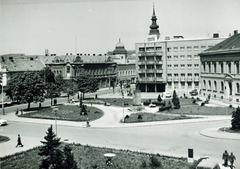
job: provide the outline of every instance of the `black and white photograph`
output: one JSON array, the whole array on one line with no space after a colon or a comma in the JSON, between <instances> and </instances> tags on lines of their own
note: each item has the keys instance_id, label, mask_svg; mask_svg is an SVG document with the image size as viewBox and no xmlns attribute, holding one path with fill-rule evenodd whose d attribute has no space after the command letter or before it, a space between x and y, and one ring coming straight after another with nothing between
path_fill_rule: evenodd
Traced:
<instances>
[{"instance_id":1,"label":"black and white photograph","mask_svg":"<svg viewBox=\"0 0 240 169\"><path fill-rule=\"evenodd\" d=\"M157 169L240 169L240 4L240 0L158 0L154 1L144 0L0 0L0 169Z\"/></svg>"}]
</instances>

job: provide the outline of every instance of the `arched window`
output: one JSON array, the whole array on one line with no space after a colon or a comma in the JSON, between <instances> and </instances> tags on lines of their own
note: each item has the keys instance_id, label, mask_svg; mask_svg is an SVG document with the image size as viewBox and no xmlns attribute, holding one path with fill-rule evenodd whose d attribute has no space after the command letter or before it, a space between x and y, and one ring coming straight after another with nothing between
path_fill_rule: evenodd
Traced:
<instances>
[{"instance_id":1,"label":"arched window","mask_svg":"<svg viewBox=\"0 0 240 169\"><path fill-rule=\"evenodd\" d=\"M224 91L224 82L221 82L221 91Z\"/></svg>"},{"instance_id":2,"label":"arched window","mask_svg":"<svg viewBox=\"0 0 240 169\"><path fill-rule=\"evenodd\" d=\"M67 73L70 73L70 66L67 66Z\"/></svg>"},{"instance_id":3,"label":"arched window","mask_svg":"<svg viewBox=\"0 0 240 169\"><path fill-rule=\"evenodd\" d=\"M217 90L217 83L218 82L214 81L214 90Z\"/></svg>"},{"instance_id":4,"label":"arched window","mask_svg":"<svg viewBox=\"0 0 240 169\"><path fill-rule=\"evenodd\" d=\"M210 90L211 88L211 81L209 80L208 84L210 84L208 86Z\"/></svg>"},{"instance_id":5,"label":"arched window","mask_svg":"<svg viewBox=\"0 0 240 169\"><path fill-rule=\"evenodd\" d=\"M206 88L206 82L207 81L203 80L203 86L205 90Z\"/></svg>"},{"instance_id":6,"label":"arched window","mask_svg":"<svg viewBox=\"0 0 240 169\"><path fill-rule=\"evenodd\" d=\"M237 92L238 93L240 93L240 88L239 83L236 84Z\"/></svg>"}]
</instances>

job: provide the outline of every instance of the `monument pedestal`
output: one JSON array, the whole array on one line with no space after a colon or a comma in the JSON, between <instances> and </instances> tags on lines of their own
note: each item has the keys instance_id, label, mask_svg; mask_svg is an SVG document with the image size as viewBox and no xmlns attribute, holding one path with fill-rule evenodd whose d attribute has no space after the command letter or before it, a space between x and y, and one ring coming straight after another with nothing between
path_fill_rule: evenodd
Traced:
<instances>
[{"instance_id":1,"label":"monument pedestal","mask_svg":"<svg viewBox=\"0 0 240 169\"><path fill-rule=\"evenodd\" d=\"M136 90L134 91L133 104L136 105L141 105L141 91L140 90Z\"/></svg>"}]
</instances>

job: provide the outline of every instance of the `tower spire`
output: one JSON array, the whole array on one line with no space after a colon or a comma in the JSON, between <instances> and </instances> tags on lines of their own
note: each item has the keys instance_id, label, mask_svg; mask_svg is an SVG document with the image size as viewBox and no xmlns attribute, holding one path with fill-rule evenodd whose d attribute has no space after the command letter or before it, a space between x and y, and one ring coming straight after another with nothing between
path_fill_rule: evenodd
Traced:
<instances>
[{"instance_id":1,"label":"tower spire","mask_svg":"<svg viewBox=\"0 0 240 169\"><path fill-rule=\"evenodd\" d=\"M152 24L150 26L150 30L149 35L153 35L157 36L157 40L159 38L160 34L158 29L159 27L156 22L157 20L157 18L155 14L155 7L153 2L153 14L151 20L152 20Z\"/></svg>"}]
</instances>

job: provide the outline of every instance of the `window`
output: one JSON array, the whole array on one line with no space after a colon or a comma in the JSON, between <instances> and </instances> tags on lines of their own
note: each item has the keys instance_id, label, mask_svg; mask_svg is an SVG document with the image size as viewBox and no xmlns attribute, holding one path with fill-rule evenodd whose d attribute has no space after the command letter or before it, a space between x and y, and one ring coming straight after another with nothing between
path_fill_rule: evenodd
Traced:
<instances>
[{"instance_id":1,"label":"window","mask_svg":"<svg viewBox=\"0 0 240 169\"><path fill-rule=\"evenodd\" d=\"M182 52L186 49L184 47L180 47L180 51Z\"/></svg>"},{"instance_id":2,"label":"window","mask_svg":"<svg viewBox=\"0 0 240 169\"><path fill-rule=\"evenodd\" d=\"M178 60L178 56L176 54L174 57L174 60Z\"/></svg>"},{"instance_id":3,"label":"window","mask_svg":"<svg viewBox=\"0 0 240 169\"><path fill-rule=\"evenodd\" d=\"M198 55L194 55L194 59L199 59L199 56Z\"/></svg>"},{"instance_id":4,"label":"window","mask_svg":"<svg viewBox=\"0 0 240 169\"><path fill-rule=\"evenodd\" d=\"M192 59L192 56L191 55L187 55L187 59L190 60Z\"/></svg>"},{"instance_id":5,"label":"window","mask_svg":"<svg viewBox=\"0 0 240 169\"><path fill-rule=\"evenodd\" d=\"M176 63L174 66L174 69L178 69L178 65Z\"/></svg>"},{"instance_id":6,"label":"window","mask_svg":"<svg viewBox=\"0 0 240 169\"><path fill-rule=\"evenodd\" d=\"M70 73L70 66L67 66L67 73Z\"/></svg>"},{"instance_id":7,"label":"window","mask_svg":"<svg viewBox=\"0 0 240 169\"><path fill-rule=\"evenodd\" d=\"M181 69L184 69L185 68L185 64L181 64Z\"/></svg>"},{"instance_id":8,"label":"window","mask_svg":"<svg viewBox=\"0 0 240 169\"><path fill-rule=\"evenodd\" d=\"M187 48L187 51L191 51L192 49L191 45L190 47L189 45Z\"/></svg>"},{"instance_id":9,"label":"window","mask_svg":"<svg viewBox=\"0 0 240 169\"><path fill-rule=\"evenodd\" d=\"M167 49L168 52L171 52L171 48L169 46Z\"/></svg>"},{"instance_id":10,"label":"window","mask_svg":"<svg viewBox=\"0 0 240 169\"><path fill-rule=\"evenodd\" d=\"M209 89L211 89L211 81L209 80L208 84L209 82Z\"/></svg>"},{"instance_id":11,"label":"window","mask_svg":"<svg viewBox=\"0 0 240 169\"><path fill-rule=\"evenodd\" d=\"M221 91L224 91L224 84L225 83L221 82Z\"/></svg>"},{"instance_id":12,"label":"window","mask_svg":"<svg viewBox=\"0 0 240 169\"><path fill-rule=\"evenodd\" d=\"M179 51L178 50L178 47L174 47L173 50L175 52Z\"/></svg>"},{"instance_id":13,"label":"window","mask_svg":"<svg viewBox=\"0 0 240 169\"><path fill-rule=\"evenodd\" d=\"M203 86L205 90L206 88L206 82L207 81L203 80Z\"/></svg>"},{"instance_id":14,"label":"window","mask_svg":"<svg viewBox=\"0 0 240 169\"><path fill-rule=\"evenodd\" d=\"M198 51L198 46L194 46L194 50L197 51Z\"/></svg>"},{"instance_id":15,"label":"window","mask_svg":"<svg viewBox=\"0 0 240 169\"><path fill-rule=\"evenodd\" d=\"M223 62L220 63L221 73L225 72L224 71L224 67L222 66L224 66L223 63Z\"/></svg>"},{"instance_id":16,"label":"window","mask_svg":"<svg viewBox=\"0 0 240 169\"><path fill-rule=\"evenodd\" d=\"M199 68L199 64L194 64L194 68Z\"/></svg>"},{"instance_id":17,"label":"window","mask_svg":"<svg viewBox=\"0 0 240 169\"><path fill-rule=\"evenodd\" d=\"M236 85L237 93L240 93L240 86L238 82Z\"/></svg>"},{"instance_id":18,"label":"window","mask_svg":"<svg viewBox=\"0 0 240 169\"><path fill-rule=\"evenodd\" d=\"M184 60L185 58L184 54L183 56L182 54L180 57L181 60Z\"/></svg>"},{"instance_id":19,"label":"window","mask_svg":"<svg viewBox=\"0 0 240 169\"><path fill-rule=\"evenodd\" d=\"M167 56L168 60L171 60L172 57L171 56Z\"/></svg>"},{"instance_id":20,"label":"window","mask_svg":"<svg viewBox=\"0 0 240 169\"><path fill-rule=\"evenodd\" d=\"M160 47L156 47L156 50L161 51L162 49L161 45Z\"/></svg>"},{"instance_id":21,"label":"window","mask_svg":"<svg viewBox=\"0 0 240 169\"><path fill-rule=\"evenodd\" d=\"M217 67L215 62L213 65L214 69L214 73L217 73Z\"/></svg>"},{"instance_id":22,"label":"window","mask_svg":"<svg viewBox=\"0 0 240 169\"><path fill-rule=\"evenodd\" d=\"M201 46L201 50L205 50L206 48L206 46Z\"/></svg>"},{"instance_id":23,"label":"window","mask_svg":"<svg viewBox=\"0 0 240 169\"><path fill-rule=\"evenodd\" d=\"M218 82L214 81L214 89L216 92L217 88L217 83Z\"/></svg>"},{"instance_id":24,"label":"window","mask_svg":"<svg viewBox=\"0 0 240 169\"><path fill-rule=\"evenodd\" d=\"M168 65L168 68L171 69L172 67L172 65Z\"/></svg>"},{"instance_id":25,"label":"window","mask_svg":"<svg viewBox=\"0 0 240 169\"><path fill-rule=\"evenodd\" d=\"M231 62L229 62L228 65L228 72L231 73Z\"/></svg>"},{"instance_id":26,"label":"window","mask_svg":"<svg viewBox=\"0 0 240 169\"><path fill-rule=\"evenodd\" d=\"M206 70L206 66L204 62L203 64L203 70L205 73Z\"/></svg>"},{"instance_id":27,"label":"window","mask_svg":"<svg viewBox=\"0 0 240 169\"><path fill-rule=\"evenodd\" d=\"M168 77L172 77L172 74L168 74Z\"/></svg>"},{"instance_id":28,"label":"window","mask_svg":"<svg viewBox=\"0 0 240 169\"><path fill-rule=\"evenodd\" d=\"M191 64L187 64L187 66L189 69L193 67L192 66Z\"/></svg>"},{"instance_id":29,"label":"window","mask_svg":"<svg viewBox=\"0 0 240 169\"><path fill-rule=\"evenodd\" d=\"M239 74L239 63L236 63L236 74Z\"/></svg>"},{"instance_id":30,"label":"window","mask_svg":"<svg viewBox=\"0 0 240 169\"><path fill-rule=\"evenodd\" d=\"M210 74L211 72L211 63L208 63L209 71Z\"/></svg>"}]
</instances>

